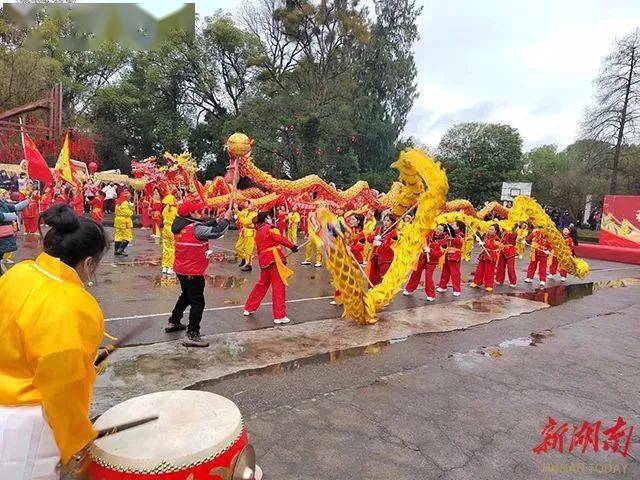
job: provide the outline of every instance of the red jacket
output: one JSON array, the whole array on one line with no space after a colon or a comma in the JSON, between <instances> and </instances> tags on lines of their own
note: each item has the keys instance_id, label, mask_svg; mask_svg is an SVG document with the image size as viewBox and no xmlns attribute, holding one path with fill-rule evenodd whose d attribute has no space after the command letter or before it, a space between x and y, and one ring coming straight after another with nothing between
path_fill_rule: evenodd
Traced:
<instances>
[{"instance_id":1,"label":"red jacket","mask_svg":"<svg viewBox=\"0 0 640 480\"><path fill-rule=\"evenodd\" d=\"M195 223L191 223L175 234L175 247L174 270L176 274L195 276L203 276L209 263L206 253L208 249L208 241L198 240L194 234Z\"/></svg>"},{"instance_id":2,"label":"red jacket","mask_svg":"<svg viewBox=\"0 0 640 480\"><path fill-rule=\"evenodd\" d=\"M363 256L364 248L366 240L364 233L361 231L356 231L354 230L350 238L349 243L349 247L354 257L360 264L364 261Z\"/></svg>"},{"instance_id":3,"label":"red jacket","mask_svg":"<svg viewBox=\"0 0 640 480\"><path fill-rule=\"evenodd\" d=\"M446 261L453 262L461 262L461 250L464 244L464 235L462 231L457 231L454 237L448 237L446 252Z\"/></svg>"},{"instance_id":4,"label":"red jacket","mask_svg":"<svg viewBox=\"0 0 640 480\"><path fill-rule=\"evenodd\" d=\"M501 244L497 235L491 236L487 235L484 240L484 246L482 246L478 257L480 261L497 261L499 251Z\"/></svg>"},{"instance_id":5,"label":"red jacket","mask_svg":"<svg viewBox=\"0 0 640 480\"><path fill-rule=\"evenodd\" d=\"M373 248L372 253L372 259L379 264L392 263L394 257L394 253L392 247L394 241L397 240L396 230L394 229L382 235L382 244L379 246ZM381 235L383 231L382 227L378 227L366 240L370 242L373 242L376 236Z\"/></svg>"},{"instance_id":6,"label":"red jacket","mask_svg":"<svg viewBox=\"0 0 640 480\"><path fill-rule=\"evenodd\" d=\"M501 239L502 247L501 253L506 259L512 258L516 256L516 251L515 247L517 240L517 232L508 231L503 234Z\"/></svg>"},{"instance_id":7,"label":"red jacket","mask_svg":"<svg viewBox=\"0 0 640 480\"><path fill-rule=\"evenodd\" d=\"M287 238L275 232L270 224L262 224L257 230L255 239L257 248L259 266L262 268L266 268L275 262L274 253L273 249L276 249L284 263L286 263L284 255L280 247L282 245L288 248L293 248L295 245Z\"/></svg>"},{"instance_id":8,"label":"red jacket","mask_svg":"<svg viewBox=\"0 0 640 480\"><path fill-rule=\"evenodd\" d=\"M536 230L527 236L526 241L531 245L534 250L535 258L537 259L546 258L549 256L542 250L552 251L552 245L542 233L541 231Z\"/></svg>"},{"instance_id":9,"label":"red jacket","mask_svg":"<svg viewBox=\"0 0 640 480\"><path fill-rule=\"evenodd\" d=\"M36 195L30 199L29 205L22 210L22 214L23 218L27 219L38 218L40 211L39 213L38 199Z\"/></svg>"},{"instance_id":10,"label":"red jacket","mask_svg":"<svg viewBox=\"0 0 640 480\"><path fill-rule=\"evenodd\" d=\"M570 249L572 253L573 255L574 253L575 245L573 240L570 236L568 237L563 237L567 245Z\"/></svg>"},{"instance_id":11,"label":"red jacket","mask_svg":"<svg viewBox=\"0 0 640 480\"><path fill-rule=\"evenodd\" d=\"M432 231L427 235L426 244L430 249L430 251L428 255L422 252L418 261L431 264L438 264L441 258L445 253L445 252L448 241L447 235L443 234L437 237L434 231Z\"/></svg>"},{"instance_id":12,"label":"red jacket","mask_svg":"<svg viewBox=\"0 0 640 480\"><path fill-rule=\"evenodd\" d=\"M287 213L285 212L279 212L277 215L277 220L276 225L281 234L284 235L286 234L287 226Z\"/></svg>"}]
</instances>

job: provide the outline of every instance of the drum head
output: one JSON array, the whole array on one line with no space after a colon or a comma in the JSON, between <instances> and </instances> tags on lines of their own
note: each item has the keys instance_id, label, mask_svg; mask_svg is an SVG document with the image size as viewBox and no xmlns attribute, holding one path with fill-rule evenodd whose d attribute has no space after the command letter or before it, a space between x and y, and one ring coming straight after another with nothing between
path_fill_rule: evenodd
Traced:
<instances>
[{"instance_id":1,"label":"drum head","mask_svg":"<svg viewBox=\"0 0 640 480\"><path fill-rule=\"evenodd\" d=\"M147 472L173 470L177 467L200 463L214 458L225 451L238 440L244 430L240 411L230 399L211 393L199 391L179 390L153 393L130 399L107 410L95 423L95 429L104 429L156 414L160 416L158 420L96 440L90 450L92 458L98 463L113 469L123 471L143 471Z\"/></svg>"}]
</instances>

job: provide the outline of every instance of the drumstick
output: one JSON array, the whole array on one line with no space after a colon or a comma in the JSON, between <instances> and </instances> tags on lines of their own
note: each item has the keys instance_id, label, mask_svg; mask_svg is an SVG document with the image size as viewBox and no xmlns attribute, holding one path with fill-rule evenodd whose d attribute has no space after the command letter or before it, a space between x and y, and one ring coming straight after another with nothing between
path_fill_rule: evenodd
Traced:
<instances>
[{"instance_id":1,"label":"drumstick","mask_svg":"<svg viewBox=\"0 0 640 480\"><path fill-rule=\"evenodd\" d=\"M481 245L482 247L482 248L489 257L491 257L490 253L489 252L484 246L485 245ZM480 242L482 241L476 232L475 235L475 236L479 243Z\"/></svg>"},{"instance_id":2,"label":"drumstick","mask_svg":"<svg viewBox=\"0 0 640 480\"><path fill-rule=\"evenodd\" d=\"M111 427L103 429L97 431L97 439L119 433L132 428L146 424L159 419L158 414L146 417L136 420L124 423Z\"/></svg>"},{"instance_id":3,"label":"drumstick","mask_svg":"<svg viewBox=\"0 0 640 480\"><path fill-rule=\"evenodd\" d=\"M148 319L141 322L126 333L122 337L112 344L106 346L104 350L97 356L94 362L94 366L96 367L106 360L108 356L126 342L148 327L152 323L152 319Z\"/></svg>"},{"instance_id":4,"label":"drumstick","mask_svg":"<svg viewBox=\"0 0 640 480\"><path fill-rule=\"evenodd\" d=\"M410 213L418 206L418 202L415 202L413 206L409 207L393 224L381 233L381 236L383 236L393 229L402 219L404 216Z\"/></svg>"}]
</instances>

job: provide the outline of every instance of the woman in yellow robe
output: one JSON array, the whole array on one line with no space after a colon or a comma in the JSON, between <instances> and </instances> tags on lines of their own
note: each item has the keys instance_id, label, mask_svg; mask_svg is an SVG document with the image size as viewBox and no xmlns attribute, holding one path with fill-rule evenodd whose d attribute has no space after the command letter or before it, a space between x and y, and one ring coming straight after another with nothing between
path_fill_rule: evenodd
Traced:
<instances>
[{"instance_id":1,"label":"woman in yellow robe","mask_svg":"<svg viewBox=\"0 0 640 480\"><path fill-rule=\"evenodd\" d=\"M174 196L169 194L163 198L162 203L164 206L162 213L163 225L161 233L162 243L162 273L172 275L173 273L173 266L175 254L175 240L171 228L177 214L176 200Z\"/></svg>"},{"instance_id":2,"label":"woman in yellow robe","mask_svg":"<svg viewBox=\"0 0 640 480\"><path fill-rule=\"evenodd\" d=\"M0 479L59 479L59 460L65 464L97 436L89 418L89 411L95 377L94 361L104 333L104 320L99 304L82 284L92 277L108 244L104 229L93 220L79 216L67 205L56 205L43 214L44 222L51 227L43 240L44 250L35 260L26 260L16 265L0 279Z\"/></svg>"},{"instance_id":3,"label":"woman in yellow robe","mask_svg":"<svg viewBox=\"0 0 640 480\"><path fill-rule=\"evenodd\" d=\"M236 244L236 253L240 261L239 265L242 271L252 271L252 259L255 246L256 227L255 223L258 213L253 205L248 204L244 210L236 210L236 214L239 226L239 235Z\"/></svg>"},{"instance_id":4,"label":"woman in yellow robe","mask_svg":"<svg viewBox=\"0 0 640 480\"><path fill-rule=\"evenodd\" d=\"M130 194L128 190L124 190L120 195L116 203L114 221L114 254L116 255L127 256L125 250L133 238L133 221L132 223L133 209L131 203L129 202Z\"/></svg>"}]
</instances>

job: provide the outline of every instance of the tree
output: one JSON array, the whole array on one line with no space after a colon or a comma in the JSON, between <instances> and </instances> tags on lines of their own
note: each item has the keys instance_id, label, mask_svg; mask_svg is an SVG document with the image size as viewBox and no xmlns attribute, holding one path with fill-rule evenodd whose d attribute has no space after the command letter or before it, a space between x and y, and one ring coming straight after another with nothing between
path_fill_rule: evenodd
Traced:
<instances>
[{"instance_id":1,"label":"tree","mask_svg":"<svg viewBox=\"0 0 640 480\"><path fill-rule=\"evenodd\" d=\"M406 124L407 117L417 96L415 79L417 75L413 47L419 37L417 23L422 7L416 7L414 0L401 0L394 2L383 0L376 0L374 4L376 20L371 30L371 38L363 47L357 70L358 89L355 126L357 133L355 148L360 159L360 167L363 174L388 171L390 164L398 155L397 141Z\"/></svg>"},{"instance_id":2,"label":"tree","mask_svg":"<svg viewBox=\"0 0 640 480\"><path fill-rule=\"evenodd\" d=\"M455 198L466 198L476 205L480 205L484 202L499 199L502 182L520 178L522 167L522 140L518 131L508 125L484 123L462 123L453 126L444 134L437 150L437 157L447 169L451 188L451 194Z\"/></svg>"},{"instance_id":3,"label":"tree","mask_svg":"<svg viewBox=\"0 0 640 480\"><path fill-rule=\"evenodd\" d=\"M587 138L599 140L615 145L611 170L611 179L609 192L614 195L617 191L617 182L620 159L623 145L631 139L638 136L640 124L640 29L637 29L625 37L616 41L614 51L604 58L600 75L595 79L596 95L596 105L587 111L584 127Z\"/></svg>"}]
</instances>

